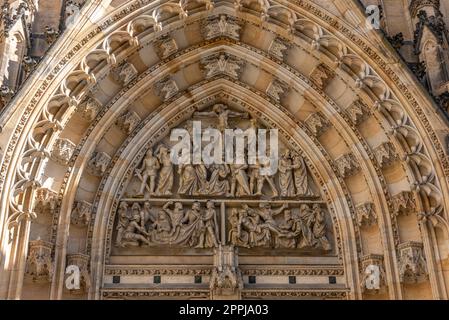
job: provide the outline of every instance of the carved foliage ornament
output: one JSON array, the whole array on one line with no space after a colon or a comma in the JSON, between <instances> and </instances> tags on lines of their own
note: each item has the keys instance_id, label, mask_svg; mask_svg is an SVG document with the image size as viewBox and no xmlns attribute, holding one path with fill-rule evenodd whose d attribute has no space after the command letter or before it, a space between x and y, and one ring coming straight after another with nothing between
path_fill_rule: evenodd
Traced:
<instances>
[{"instance_id":1,"label":"carved foliage ornament","mask_svg":"<svg viewBox=\"0 0 449 320\"><path fill-rule=\"evenodd\" d=\"M330 69L329 67L324 64L319 64L312 72L310 75L310 80L318 87L323 90L335 76L335 72Z\"/></svg>"},{"instance_id":2,"label":"carved foliage ornament","mask_svg":"<svg viewBox=\"0 0 449 320\"><path fill-rule=\"evenodd\" d=\"M125 86L130 83L133 79L137 77L138 73L137 69L135 68L133 64L126 61L112 70L112 76L114 80L124 86Z\"/></svg>"},{"instance_id":3,"label":"carved foliage ornament","mask_svg":"<svg viewBox=\"0 0 449 320\"><path fill-rule=\"evenodd\" d=\"M354 175L360 171L360 167L354 155L350 153L346 154L345 154L340 157L335 161L340 175L344 178L346 178Z\"/></svg>"},{"instance_id":4,"label":"carved foliage ornament","mask_svg":"<svg viewBox=\"0 0 449 320\"><path fill-rule=\"evenodd\" d=\"M326 118L319 113L312 113L305 121L305 122L314 136L317 137L321 135L331 126L329 122Z\"/></svg>"},{"instance_id":5,"label":"carved foliage ornament","mask_svg":"<svg viewBox=\"0 0 449 320\"><path fill-rule=\"evenodd\" d=\"M52 244L46 241L39 239L29 242L29 253L27 259L26 270L26 274L32 277L33 281L39 281L50 282L52 278L53 274L53 263L51 255L53 246Z\"/></svg>"},{"instance_id":6,"label":"carved foliage ornament","mask_svg":"<svg viewBox=\"0 0 449 320\"><path fill-rule=\"evenodd\" d=\"M385 272L383 259L383 255L370 254L365 256L361 258L361 266L362 270L361 279L361 285L362 293L367 294L375 294L384 293L386 290L386 276Z\"/></svg>"},{"instance_id":7,"label":"carved foliage ornament","mask_svg":"<svg viewBox=\"0 0 449 320\"><path fill-rule=\"evenodd\" d=\"M61 138L57 140L56 141L53 147L52 153L51 155L53 160L62 165L67 165L74 152L76 145L68 139L65 139Z\"/></svg>"},{"instance_id":8,"label":"carved foliage ornament","mask_svg":"<svg viewBox=\"0 0 449 320\"><path fill-rule=\"evenodd\" d=\"M224 53L219 53L201 60L201 63L204 70L207 78L210 78L220 74L224 74L236 79L238 79L242 68L244 64L243 60L234 56Z\"/></svg>"},{"instance_id":9,"label":"carved foliage ornament","mask_svg":"<svg viewBox=\"0 0 449 320\"><path fill-rule=\"evenodd\" d=\"M92 204L86 201L76 201L72 210L71 217L71 223L75 225L83 226L87 226L88 225L90 221L91 215Z\"/></svg>"},{"instance_id":10,"label":"carved foliage ornament","mask_svg":"<svg viewBox=\"0 0 449 320\"><path fill-rule=\"evenodd\" d=\"M376 224L377 222L377 216L375 210L374 204L370 202L366 202L357 206L355 211L358 225L361 227L369 227Z\"/></svg>"},{"instance_id":11,"label":"carved foliage ornament","mask_svg":"<svg viewBox=\"0 0 449 320\"><path fill-rule=\"evenodd\" d=\"M241 28L235 19L231 17L224 15L218 15L220 16L209 18L203 25L203 33L206 40L209 40L218 37L222 36L231 38L239 41L240 35L240 28Z\"/></svg>"},{"instance_id":12,"label":"carved foliage ornament","mask_svg":"<svg viewBox=\"0 0 449 320\"><path fill-rule=\"evenodd\" d=\"M35 212L39 214L48 214L53 215L56 209L58 202L58 198L57 193L47 188L40 188L36 190L35 208Z\"/></svg>"},{"instance_id":13,"label":"carved foliage ornament","mask_svg":"<svg viewBox=\"0 0 449 320\"><path fill-rule=\"evenodd\" d=\"M115 123L122 131L128 135L134 130L141 120L139 116L136 112L132 111L127 111L119 117L118 118Z\"/></svg>"},{"instance_id":14,"label":"carved foliage ornament","mask_svg":"<svg viewBox=\"0 0 449 320\"><path fill-rule=\"evenodd\" d=\"M428 275L426 261L424 257L423 244L419 242L410 241L410 242L403 243L398 246L399 254L399 274L401 283L411 284L415 283L419 283L427 280Z\"/></svg>"},{"instance_id":15,"label":"carved foliage ornament","mask_svg":"<svg viewBox=\"0 0 449 320\"><path fill-rule=\"evenodd\" d=\"M88 172L93 175L98 176L102 176L104 173L111 160L111 158L107 153L103 152L94 152L91 158L88 163L87 168Z\"/></svg>"}]
</instances>

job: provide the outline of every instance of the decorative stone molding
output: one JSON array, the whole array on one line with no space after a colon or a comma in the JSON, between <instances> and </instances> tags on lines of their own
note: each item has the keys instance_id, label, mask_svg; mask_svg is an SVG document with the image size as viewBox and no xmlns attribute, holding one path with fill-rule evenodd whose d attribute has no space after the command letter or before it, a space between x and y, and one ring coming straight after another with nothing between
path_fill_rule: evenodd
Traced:
<instances>
[{"instance_id":1,"label":"decorative stone molding","mask_svg":"<svg viewBox=\"0 0 449 320\"><path fill-rule=\"evenodd\" d=\"M175 53L178 49L178 47L176 41L169 35L165 35L159 38L154 41L155 50L160 59L164 59Z\"/></svg>"},{"instance_id":2,"label":"decorative stone molding","mask_svg":"<svg viewBox=\"0 0 449 320\"><path fill-rule=\"evenodd\" d=\"M424 8L427 7L433 7L435 11L439 12L440 4L440 0L412 0L409 7L410 13L412 17L416 17L419 11Z\"/></svg>"},{"instance_id":3,"label":"decorative stone molding","mask_svg":"<svg viewBox=\"0 0 449 320\"><path fill-rule=\"evenodd\" d=\"M33 281L46 282L50 282L52 278L53 274L53 263L51 255L52 254L53 244L49 242L42 240L39 238L36 240L30 241L29 246L29 251L27 259L26 268L26 275L32 277Z\"/></svg>"},{"instance_id":4,"label":"decorative stone molding","mask_svg":"<svg viewBox=\"0 0 449 320\"><path fill-rule=\"evenodd\" d=\"M112 70L112 76L115 81L119 83L123 86L125 86L130 83L133 79L137 77L138 73L137 69L135 68L133 64L126 61Z\"/></svg>"},{"instance_id":5,"label":"decorative stone molding","mask_svg":"<svg viewBox=\"0 0 449 320\"><path fill-rule=\"evenodd\" d=\"M407 284L420 283L426 281L428 277L427 267L423 249L423 244L420 242L409 241L401 244L398 246L399 258L399 274L401 283Z\"/></svg>"},{"instance_id":6,"label":"decorative stone molding","mask_svg":"<svg viewBox=\"0 0 449 320\"><path fill-rule=\"evenodd\" d=\"M346 112L348 115L353 124L357 126L367 119L370 115L369 111L366 105L359 99L353 102L346 110Z\"/></svg>"},{"instance_id":7,"label":"decorative stone molding","mask_svg":"<svg viewBox=\"0 0 449 320\"><path fill-rule=\"evenodd\" d=\"M240 297L240 292L243 288L243 279L240 271L238 267L238 257L236 254L236 249L232 246L223 246L221 245L217 248L215 248L214 259L214 267L209 285L210 287L212 298L217 298L227 296L236 298Z\"/></svg>"},{"instance_id":8,"label":"decorative stone molding","mask_svg":"<svg viewBox=\"0 0 449 320\"><path fill-rule=\"evenodd\" d=\"M209 296L209 290L199 289L194 288L181 290L179 289L168 289L156 288L158 289L136 290L128 291L124 290L102 289L102 299L124 299L149 298L153 297L166 298L166 299L175 297L179 298L190 299L196 298L197 299L207 299Z\"/></svg>"},{"instance_id":9,"label":"decorative stone molding","mask_svg":"<svg viewBox=\"0 0 449 320\"><path fill-rule=\"evenodd\" d=\"M314 69L310 75L310 80L318 87L323 90L335 76L335 72L331 70L328 66L322 63L321 63Z\"/></svg>"},{"instance_id":10,"label":"decorative stone molding","mask_svg":"<svg viewBox=\"0 0 449 320\"><path fill-rule=\"evenodd\" d=\"M101 105L95 98L90 97L86 98L83 102L79 104L76 110L80 115L81 117L90 122L94 120L102 106Z\"/></svg>"},{"instance_id":11,"label":"decorative stone molding","mask_svg":"<svg viewBox=\"0 0 449 320\"><path fill-rule=\"evenodd\" d=\"M260 276L343 276L345 271L341 267L329 266L296 266L294 267L286 265L285 266L273 267L251 266L242 266L240 267L242 275L249 276L249 275Z\"/></svg>"},{"instance_id":12,"label":"decorative stone molding","mask_svg":"<svg viewBox=\"0 0 449 320\"><path fill-rule=\"evenodd\" d=\"M133 111L127 111L124 113L119 117L118 118L115 123L123 132L129 135L136 127L139 123L141 119L137 113Z\"/></svg>"},{"instance_id":13,"label":"decorative stone molding","mask_svg":"<svg viewBox=\"0 0 449 320\"><path fill-rule=\"evenodd\" d=\"M62 165L67 165L74 152L76 145L68 139L60 138L61 139L57 139L53 146L53 149L51 155L52 159L56 162Z\"/></svg>"},{"instance_id":14,"label":"decorative stone molding","mask_svg":"<svg viewBox=\"0 0 449 320\"><path fill-rule=\"evenodd\" d=\"M210 78L215 76L219 74L224 74L236 79L238 79L240 75L244 62L243 60L230 55L225 53L220 53L208 57L201 60L202 67L205 72L206 78Z\"/></svg>"},{"instance_id":15,"label":"decorative stone molding","mask_svg":"<svg viewBox=\"0 0 449 320\"><path fill-rule=\"evenodd\" d=\"M59 32L54 28L46 25L44 35L45 35L45 39L48 45L52 45L55 42L59 35Z\"/></svg>"},{"instance_id":16,"label":"decorative stone molding","mask_svg":"<svg viewBox=\"0 0 449 320\"><path fill-rule=\"evenodd\" d=\"M391 142L385 142L380 145L374 149L374 153L377 160L379 164L383 167L389 166L394 163L397 159L398 158L393 146Z\"/></svg>"},{"instance_id":17,"label":"decorative stone molding","mask_svg":"<svg viewBox=\"0 0 449 320\"><path fill-rule=\"evenodd\" d=\"M285 95L288 89L288 86L282 82L278 80L274 79L269 85L266 91L266 94L278 102L280 102L281 98Z\"/></svg>"},{"instance_id":18,"label":"decorative stone molding","mask_svg":"<svg viewBox=\"0 0 449 320\"><path fill-rule=\"evenodd\" d=\"M76 201L74 204L71 214L71 223L75 225L82 226L87 226L89 223L91 218L91 214L92 204L86 201Z\"/></svg>"},{"instance_id":19,"label":"decorative stone molding","mask_svg":"<svg viewBox=\"0 0 449 320\"><path fill-rule=\"evenodd\" d=\"M283 39L276 37L271 43L268 49L268 53L282 61L284 60L286 52L289 49L290 45L288 42Z\"/></svg>"},{"instance_id":20,"label":"decorative stone molding","mask_svg":"<svg viewBox=\"0 0 449 320\"><path fill-rule=\"evenodd\" d=\"M231 38L235 40L239 40L240 36L240 26L235 19L226 15L220 15L208 19L202 26L202 29L205 40L209 40L218 37L227 37Z\"/></svg>"},{"instance_id":21,"label":"decorative stone molding","mask_svg":"<svg viewBox=\"0 0 449 320\"><path fill-rule=\"evenodd\" d=\"M1 85L0 90L0 106L4 106L7 105L14 95L14 91L10 89L7 85Z\"/></svg>"},{"instance_id":22,"label":"decorative stone molding","mask_svg":"<svg viewBox=\"0 0 449 320\"><path fill-rule=\"evenodd\" d=\"M339 173L343 178L346 178L354 175L360 171L360 167L355 157L352 153L348 153L341 156L335 160L336 165Z\"/></svg>"},{"instance_id":23,"label":"decorative stone molding","mask_svg":"<svg viewBox=\"0 0 449 320\"><path fill-rule=\"evenodd\" d=\"M271 290L256 289L250 290L247 289L242 291L242 298L246 299L275 298L308 298L331 299L346 299L348 295L348 292L341 290L337 290L325 289L317 291L297 290L287 290L280 288L275 288Z\"/></svg>"},{"instance_id":24,"label":"decorative stone molding","mask_svg":"<svg viewBox=\"0 0 449 320\"><path fill-rule=\"evenodd\" d=\"M89 162L88 161L87 169L90 174L97 176L102 176L104 173L111 160L110 156L104 152L94 152Z\"/></svg>"},{"instance_id":25,"label":"decorative stone molding","mask_svg":"<svg viewBox=\"0 0 449 320\"><path fill-rule=\"evenodd\" d=\"M156 83L154 87L156 93L163 101L167 101L178 93L179 89L175 81L169 77L166 78Z\"/></svg>"},{"instance_id":26,"label":"decorative stone molding","mask_svg":"<svg viewBox=\"0 0 449 320\"><path fill-rule=\"evenodd\" d=\"M165 265L162 267L158 265L148 266L149 265L141 266L119 266L111 265L105 267L105 275L112 276L151 276L155 275L168 276L195 276L193 275L212 276L212 266L194 266L196 267L188 266L184 267L176 266L169 266Z\"/></svg>"},{"instance_id":27,"label":"decorative stone molding","mask_svg":"<svg viewBox=\"0 0 449 320\"><path fill-rule=\"evenodd\" d=\"M361 204L360 204L356 207L355 211L356 217L357 222L360 227L369 227L375 225L377 222L377 215L375 211L375 207L373 203L371 202L366 202Z\"/></svg>"},{"instance_id":28,"label":"decorative stone molding","mask_svg":"<svg viewBox=\"0 0 449 320\"><path fill-rule=\"evenodd\" d=\"M362 293L367 294L374 294L385 293L387 287L386 276L384 268L384 259L383 255L371 254L361 257L361 285Z\"/></svg>"},{"instance_id":29,"label":"decorative stone molding","mask_svg":"<svg viewBox=\"0 0 449 320\"><path fill-rule=\"evenodd\" d=\"M401 214L407 215L411 213L415 212L416 208L415 200L411 191L404 191L399 193L392 197L393 215L397 216Z\"/></svg>"},{"instance_id":30,"label":"decorative stone molding","mask_svg":"<svg viewBox=\"0 0 449 320\"><path fill-rule=\"evenodd\" d=\"M89 256L84 254L67 254L67 266L77 266L80 272L80 276L79 281L80 287L77 289L70 290L70 293L75 294L83 294L88 292L91 285L91 279L89 270L88 265L89 267Z\"/></svg>"},{"instance_id":31,"label":"decorative stone molding","mask_svg":"<svg viewBox=\"0 0 449 320\"><path fill-rule=\"evenodd\" d=\"M37 214L46 214L53 215L55 211L58 204L58 197L57 193L47 188L40 188L36 190L35 202L36 201L34 209Z\"/></svg>"},{"instance_id":32,"label":"decorative stone molding","mask_svg":"<svg viewBox=\"0 0 449 320\"><path fill-rule=\"evenodd\" d=\"M327 119L319 113L312 113L305 121L306 125L307 125L312 133L315 137L319 137L320 136L331 127L331 125Z\"/></svg>"}]
</instances>

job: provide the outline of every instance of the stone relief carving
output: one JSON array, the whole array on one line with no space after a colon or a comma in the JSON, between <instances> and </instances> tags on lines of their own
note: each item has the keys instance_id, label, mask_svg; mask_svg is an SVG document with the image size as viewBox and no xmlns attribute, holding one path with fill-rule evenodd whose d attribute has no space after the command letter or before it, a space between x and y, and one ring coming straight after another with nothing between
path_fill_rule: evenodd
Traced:
<instances>
[{"instance_id":1,"label":"stone relief carving","mask_svg":"<svg viewBox=\"0 0 449 320\"><path fill-rule=\"evenodd\" d=\"M80 272L80 285L79 289L69 290L73 294L83 294L88 292L91 285L91 279L89 269L88 267L89 263L89 256L84 254L67 254L67 267L72 265L78 267Z\"/></svg>"},{"instance_id":2,"label":"stone relief carving","mask_svg":"<svg viewBox=\"0 0 449 320\"><path fill-rule=\"evenodd\" d=\"M52 159L58 163L62 165L67 165L75 149L76 145L68 139L59 138L61 139L57 139L53 146L53 149L51 155Z\"/></svg>"},{"instance_id":3,"label":"stone relief carving","mask_svg":"<svg viewBox=\"0 0 449 320\"><path fill-rule=\"evenodd\" d=\"M119 117L116 121L116 125L124 132L129 135L139 123L141 120L139 116L136 112L132 111L127 111Z\"/></svg>"},{"instance_id":4,"label":"stone relief carving","mask_svg":"<svg viewBox=\"0 0 449 320\"><path fill-rule=\"evenodd\" d=\"M92 204L86 201L76 201L72 210L71 215L71 223L75 225L83 226L87 226L89 223L91 218L91 214Z\"/></svg>"},{"instance_id":5,"label":"stone relief carving","mask_svg":"<svg viewBox=\"0 0 449 320\"><path fill-rule=\"evenodd\" d=\"M358 100L354 101L346 110L346 112L354 125L359 125L364 121L370 116L370 113L367 107L362 101L358 99Z\"/></svg>"},{"instance_id":6,"label":"stone relief carving","mask_svg":"<svg viewBox=\"0 0 449 320\"><path fill-rule=\"evenodd\" d=\"M241 208L232 208L230 216L230 229L228 237L230 243L238 247L254 248L255 247L278 248L286 248L290 249L299 248L313 248L328 251L332 249L331 245L326 235L326 225L324 217L325 213L319 204L310 205L304 204L294 210L288 209L288 205L285 204L274 210L270 203L260 203L258 208L251 207L246 204L242 205ZM282 214L282 218L275 220L275 216Z\"/></svg>"},{"instance_id":7,"label":"stone relief carving","mask_svg":"<svg viewBox=\"0 0 449 320\"><path fill-rule=\"evenodd\" d=\"M155 48L158 55L160 59L164 59L176 52L178 49L176 42L172 37L168 35L164 35L156 40L154 43Z\"/></svg>"},{"instance_id":8,"label":"stone relief carving","mask_svg":"<svg viewBox=\"0 0 449 320\"><path fill-rule=\"evenodd\" d=\"M177 85L175 81L169 77L166 78L156 83L154 87L156 94L164 101L168 100L172 97L177 94L179 90Z\"/></svg>"},{"instance_id":9,"label":"stone relief carving","mask_svg":"<svg viewBox=\"0 0 449 320\"><path fill-rule=\"evenodd\" d=\"M218 229L217 216L214 202L208 201L204 207L198 202L193 202L189 209L184 209L184 205L180 202L173 203L171 200L155 210L154 211L150 202L145 202L142 209L140 204L136 202L130 204L122 200L118 212L118 220L116 242L116 246L122 247L146 245L147 246L159 246L163 245L184 247L205 248L211 248L218 247Z\"/></svg>"},{"instance_id":10,"label":"stone relief carving","mask_svg":"<svg viewBox=\"0 0 449 320\"><path fill-rule=\"evenodd\" d=\"M324 89L335 76L335 72L330 69L329 67L324 64L319 64L312 72L310 75L310 80L317 86L321 89Z\"/></svg>"},{"instance_id":11,"label":"stone relief carving","mask_svg":"<svg viewBox=\"0 0 449 320\"><path fill-rule=\"evenodd\" d=\"M374 204L371 202L366 202L357 206L355 211L356 215L357 222L360 227L369 227L375 225L377 222L377 216L375 210Z\"/></svg>"},{"instance_id":12,"label":"stone relief carving","mask_svg":"<svg viewBox=\"0 0 449 320\"><path fill-rule=\"evenodd\" d=\"M241 69L244 65L244 61L240 59L225 53L221 53L202 59L201 62L202 66L205 71L206 77L209 78L213 77L219 74L225 74L233 78L238 79L240 74Z\"/></svg>"},{"instance_id":13,"label":"stone relief carving","mask_svg":"<svg viewBox=\"0 0 449 320\"><path fill-rule=\"evenodd\" d=\"M26 274L31 277L32 277L33 281L46 282L50 282L52 278L53 274L53 263L51 255L53 246L50 242L44 241L39 238L36 240L30 241L29 246L29 251L26 263Z\"/></svg>"},{"instance_id":14,"label":"stone relief carving","mask_svg":"<svg viewBox=\"0 0 449 320\"><path fill-rule=\"evenodd\" d=\"M203 26L203 30L204 38L207 40L222 36L228 37L239 41L240 35L240 27L235 19L224 15L219 16L210 18L205 22Z\"/></svg>"},{"instance_id":15,"label":"stone relief carving","mask_svg":"<svg viewBox=\"0 0 449 320\"><path fill-rule=\"evenodd\" d=\"M81 103L76 109L80 116L89 122L94 120L98 113L101 108L101 104L95 99L91 97L89 97Z\"/></svg>"},{"instance_id":16,"label":"stone relief carving","mask_svg":"<svg viewBox=\"0 0 449 320\"><path fill-rule=\"evenodd\" d=\"M266 94L278 102L280 102L281 98L281 97L285 95L288 89L287 85L277 80L273 80L269 85L266 90Z\"/></svg>"},{"instance_id":17,"label":"stone relief carving","mask_svg":"<svg viewBox=\"0 0 449 320\"><path fill-rule=\"evenodd\" d=\"M272 55L281 60L283 60L287 50L288 50L290 46L288 42L280 38L275 38L271 43L268 49L268 52Z\"/></svg>"},{"instance_id":18,"label":"stone relief carving","mask_svg":"<svg viewBox=\"0 0 449 320\"><path fill-rule=\"evenodd\" d=\"M412 192L408 191L404 191L399 193L392 197L393 208L393 212L392 212L394 216L397 216L401 214L407 215L411 213L415 212L416 206Z\"/></svg>"},{"instance_id":19,"label":"stone relief carving","mask_svg":"<svg viewBox=\"0 0 449 320\"><path fill-rule=\"evenodd\" d=\"M305 121L305 122L314 136L317 137L321 135L328 129L332 126L331 125L327 119L323 117L320 113L312 113Z\"/></svg>"},{"instance_id":20,"label":"stone relief carving","mask_svg":"<svg viewBox=\"0 0 449 320\"><path fill-rule=\"evenodd\" d=\"M340 174L343 178L346 178L355 175L360 169L360 167L358 163L353 154L349 153L343 155L335 160L336 165Z\"/></svg>"},{"instance_id":21,"label":"stone relief carving","mask_svg":"<svg viewBox=\"0 0 449 320\"><path fill-rule=\"evenodd\" d=\"M383 255L369 254L361 258L361 268L362 272L361 277L361 285L362 293L367 294L375 294L384 293L386 290L386 276L384 268Z\"/></svg>"},{"instance_id":22,"label":"stone relief carving","mask_svg":"<svg viewBox=\"0 0 449 320\"><path fill-rule=\"evenodd\" d=\"M385 142L380 145L374 149L374 153L376 157L377 160L382 167L388 166L392 164L397 160L397 156L394 149L393 145L389 142Z\"/></svg>"},{"instance_id":23,"label":"stone relief carving","mask_svg":"<svg viewBox=\"0 0 449 320\"><path fill-rule=\"evenodd\" d=\"M97 176L102 176L104 173L111 160L111 158L107 153L103 152L94 152L92 156L87 165L87 169L90 174Z\"/></svg>"},{"instance_id":24,"label":"stone relief carving","mask_svg":"<svg viewBox=\"0 0 449 320\"><path fill-rule=\"evenodd\" d=\"M138 74L137 70L133 64L126 61L112 70L112 75L113 79L122 85L125 86L131 82Z\"/></svg>"},{"instance_id":25,"label":"stone relief carving","mask_svg":"<svg viewBox=\"0 0 449 320\"><path fill-rule=\"evenodd\" d=\"M326 211L314 191L314 184L304 159L298 152L290 150L282 144L278 163L278 171L272 175L262 175L260 169L268 165L259 161L249 164L247 150L244 151L245 164L206 164L202 162L174 165L170 157L170 142L167 136L146 151L141 162L137 162L125 195L119 203L116 216L115 241L115 248L131 247L164 247L217 248L220 244L247 247L300 249L330 251L332 247L327 234ZM201 120L203 129L215 128L222 132L228 129L258 129L258 121L247 113L231 109L223 104L215 104L199 111L194 111L191 118L186 120L184 127L190 133L192 121ZM291 203L291 206L271 207L270 199L277 199L283 203ZM236 206L239 200L251 202L240 208Z\"/></svg>"},{"instance_id":26,"label":"stone relief carving","mask_svg":"<svg viewBox=\"0 0 449 320\"><path fill-rule=\"evenodd\" d=\"M399 274L401 283L411 284L415 283L419 283L427 280L428 275L426 261L424 257L423 244L419 242L409 241L410 242L403 243L398 246L399 256Z\"/></svg>"},{"instance_id":27,"label":"stone relief carving","mask_svg":"<svg viewBox=\"0 0 449 320\"><path fill-rule=\"evenodd\" d=\"M34 209L37 214L48 214L53 215L58 204L58 197L57 193L47 188L40 188L36 190L36 200Z\"/></svg>"},{"instance_id":28,"label":"stone relief carving","mask_svg":"<svg viewBox=\"0 0 449 320\"><path fill-rule=\"evenodd\" d=\"M221 246L215 248L214 261L214 269L213 269L210 281L210 288L213 298L217 298L221 296L230 296L239 297L239 292L243 287L243 280L241 272L238 267L238 256L235 251L237 250L232 246Z\"/></svg>"}]
</instances>

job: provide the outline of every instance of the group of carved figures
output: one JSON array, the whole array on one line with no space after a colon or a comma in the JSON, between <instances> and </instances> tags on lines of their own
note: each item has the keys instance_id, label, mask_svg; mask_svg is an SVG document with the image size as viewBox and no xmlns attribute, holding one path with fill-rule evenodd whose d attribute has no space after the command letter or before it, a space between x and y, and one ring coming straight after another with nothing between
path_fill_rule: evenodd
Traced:
<instances>
[{"instance_id":1,"label":"group of carved figures","mask_svg":"<svg viewBox=\"0 0 449 320\"><path fill-rule=\"evenodd\" d=\"M154 208L151 203L147 201L142 206L137 202L130 204L124 201L119 204L116 240L116 246L120 247L135 246L161 246L166 245L182 247L203 248L215 248L220 244L218 217L214 202L208 201L203 208L199 202L193 202L190 208L186 210L181 202L167 202L162 207ZM285 204L276 210L268 203L261 203L258 208L252 208L245 204L239 209L233 207L230 212L229 223L230 221L229 242L236 246L252 248L253 247L280 248L309 248L327 250L331 250L331 246L326 236L326 229L325 214L319 204L310 205L304 204L300 206L299 213L293 212ZM279 215L283 212L283 219L279 222L275 221L275 216Z\"/></svg>"},{"instance_id":2,"label":"group of carved figures","mask_svg":"<svg viewBox=\"0 0 449 320\"><path fill-rule=\"evenodd\" d=\"M133 203L130 208L128 202L121 202L118 211L118 221L117 228L116 245L121 247L145 245L151 246L168 245L185 247L206 248L218 247L218 226L216 212L214 202L208 201L204 210L199 202L194 202L189 210L185 212L183 204L179 202L168 202L155 213L150 202L145 202L142 208L139 203Z\"/></svg>"},{"instance_id":3,"label":"group of carved figures","mask_svg":"<svg viewBox=\"0 0 449 320\"><path fill-rule=\"evenodd\" d=\"M229 234L229 239L231 243L237 246L250 248L255 247L263 247L286 248L290 249L299 248L308 248L321 249L327 251L331 250L331 245L326 236L326 231L325 214L318 203L313 205L302 204L299 209L299 213L294 212L288 208L285 204L274 211L269 203L261 203L258 209L252 208L245 204L239 209L234 208L231 212L230 221L231 228ZM283 213L283 219L279 224L274 217Z\"/></svg>"},{"instance_id":4,"label":"group of carved figures","mask_svg":"<svg viewBox=\"0 0 449 320\"><path fill-rule=\"evenodd\" d=\"M213 164L209 165L201 164L186 164L178 166L179 183L177 194L193 196L222 196L231 197L254 196L286 197L305 196L313 196L304 159L298 154L287 150L280 156L277 175L262 175L260 170L264 165L259 163L251 165L245 164ZM136 175L141 181L138 196L143 196L146 190L150 195L163 196L169 196L173 194L175 170L170 157L170 152L166 146L160 145L155 152L148 150L140 168L136 169ZM264 194L263 188L267 184L271 190L271 194Z\"/></svg>"}]
</instances>

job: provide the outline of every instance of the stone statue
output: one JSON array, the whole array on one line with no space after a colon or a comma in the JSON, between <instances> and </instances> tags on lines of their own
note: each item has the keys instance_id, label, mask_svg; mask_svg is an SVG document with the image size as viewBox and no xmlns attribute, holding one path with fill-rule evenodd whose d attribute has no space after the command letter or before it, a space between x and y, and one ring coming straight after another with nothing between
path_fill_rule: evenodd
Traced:
<instances>
[{"instance_id":1,"label":"stone statue","mask_svg":"<svg viewBox=\"0 0 449 320\"><path fill-rule=\"evenodd\" d=\"M292 161L290 155L290 151L286 150L281 156L279 162L278 171L279 169L279 184L281 192L281 197L291 197L295 196L294 183L293 178L292 167L293 169Z\"/></svg>"},{"instance_id":2,"label":"stone statue","mask_svg":"<svg viewBox=\"0 0 449 320\"><path fill-rule=\"evenodd\" d=\"M242 228L242 221L245 217L246 211L241 215L238 209L233 208L231 212L230 219L229 219L231 227L229 232L229 236L228 238L231 243L236 246L249 248L249 233Z\"/></svg>"},{"instance_id":3,"label":"stone statue","mask_svg":"<svg viewBox=\"0 0 449 320\"><path fill-rule=\"evenodd\" d=\"M268 182L272 192L272 197L277 197L279 194L273 179L273 176L265 175L260 174L260 170L264 168L268 164L260 164L258 160L256 164L250 166L250 189L251 193L258 196L262 196L263 194L262 192L265 182Z\"/></svg>"},{"instance_id":4,"label":"stone statue","mask_svg":"<svg viewBox=\"0 0 449 320\"><path fill-rule=\"evenodd\" d=\"M151 244L149 240L142 235L149 236L147 232L141 225L140 205L137 203L135 203L132 208L132 212L133 212L132 216L123 232L122 240L120 244L124 247L130 245L135 246L139 246L139 241L149 245Z\"/></svg>"},{"instance_id":5,"label":"stone statue","mask_svg":"<svg viewBox=\"0 0 449 320\"><path fill-rule=\"evenodd\" d=\"M284 220L279 226L280 231L279 235L275 239L275 248L281 247L286 248L296 248L295 228L295 222L292 216L291 210L284 210Z\"/></svg>"},{"instance_id":6,"label":"stone statue","mask_svg":"<svg viewBox=\"0 0 449 320\"><path fill-rule=\"evenodd\" d=\"M168 213L169 216L171 221L172 227L172 233L174 233L178 231L181 227L182 223L181 222L184 217L184 212L182 203L178 202L177 201L174 205L174 209L172 210L169 209L169 206L173 205L173 201L170 201L163 206L163 210Z\"/></svg>"},{"instance_id":7,"label":"stone statue","mask_svg":"<svg viewBox=\"0 0 449 320\"><path fill-rule=\"evenodd\" d=\"M172 190L174 179L174 173L173 166L168 148L162 145L158 149L158 159L162 167L159 174L159 180L156 192L157 195L164 196L168 196L172 195Z\"/></svg>"},{"instance_id":8,"label":"stone statue","mask_svg":"<svg viewBox=\"0 0 449 320\"><path fill-rule=\"evenodd\" d=\"M327 251L331 250L331 246L326 236L325 223L325 217L324 212L321 208L319 204L314 204L313 207L314 220L313 227L312 231L315 242L315 247L318 247L323 249Z\"/></svg>"},{"instance_id":9,"label":"stone statue","mask_svg":"<svg viewBox=\"0 0 449 320\"><path fill-rule=\"evenodd\" d=\"M152 149L148 150L140 168L136 169L136 174L141 181L141 186L138 195L143 197L144 191L146 188L152 196L155 190L157 174L160 168L160 164L158 159L153 154ZM149 187L147 182L148 178L150 181Z\"/></svg>"},{"instance_id":10,"label":"stone statue","mask_svg":"<svg viewBox=\"0 0 449 320\"><path fill-rule=\"evenodd\" d=\"M292 165L294 178L294 182L296 189L296 196L309 196L314 195L310 188L308 177L307 168L304 159L300 155L295 153L292 158Z\"/></svg>"},{"instance_id":11,"label":"stone statue","mask_svg":"<svg viewBox=\"0 0 449 320\"><path fill-rule=\"evenodd\" d=\"M189 195L193 195L198 189L198 181L196 173L195 168L192 164L187 164L183 165L179 165L178 169L179 179L179 186L178 193L180 194Z\"/></svg>"},{"instance_id":12,"label":"stone statue","mask_svg":"<svg viewBox=\"0 0 449 320\"><path fill-rule=\"evenodd\" d=\"M217 104L213 106L212 111L208 112L199 112L199 111L194 113L194 116L205 117L209 118L210 117L217 117L218 119L218 129L223 132L224 132L225 129L229 128L228 121L229 117L244 118L248 118L248 114L247 113L243 113L235 112L230 110L223 104Z\"/></svg>"},{"instance_id":13,"label":"stone statue","mask_svg":"<svg viewBox=\"0 0 449 320\"><path fill-rule=\"evenodd\" d=\"M211 174L210 178L208 182L209 190L208 195L215 196L230 196L230 187L229 183L226 179L230 172L229 166L226 164L214 164L210 166Z\"/></svg>"},{"instance_id":14,"label":"stone statue","mask_svg":"<svg viewBox=\"0 0 449 320\"><path fill-rule=\"evenodd\" d=\"M245 170L249 167L245 164L230 164L231 174L231 189L230 193L232 197L236 196L238 197L252 194L251 193L250 188L248 182L248 178Z\"/></svg>"},{"instance_id":15,"label":"stone statue","mask_svg":"<svg viewBox=\"0 0 449 320\"><path fill-rule=\"evenodd\" d=\"M117 231L116 241L115 245L117 246L121 246L123 234L125 230L129 223L128 212L128 205L126 202L122 202L119 204L118 215L118 221L116 229Z\"/></svg>"},{"instance_id":16,"label":"stone statue","mask_svg":"<svg viewBox=\"0 0 449 320\"><path fill-rule=\"evenodd\" d=\"M151 203L147 201L146 201L141 212L141 225L144 229L148 223L152 224L155 220L155 218L151 212Z\"/></svg>"},{"instance_id":17,"label":"stone statue","mask_svg":"<svg viewBox=\"0 0 449 320\"><path fill-rule=\"evenodd\" d=\"M207 248L218 247L218 226L215 207L214 203L212 201L208 201L206 205L206 209L203 214L201 218L202 220L202 224L199 238L199 242L196 248Z\"/></svg>"}]
</instances>

